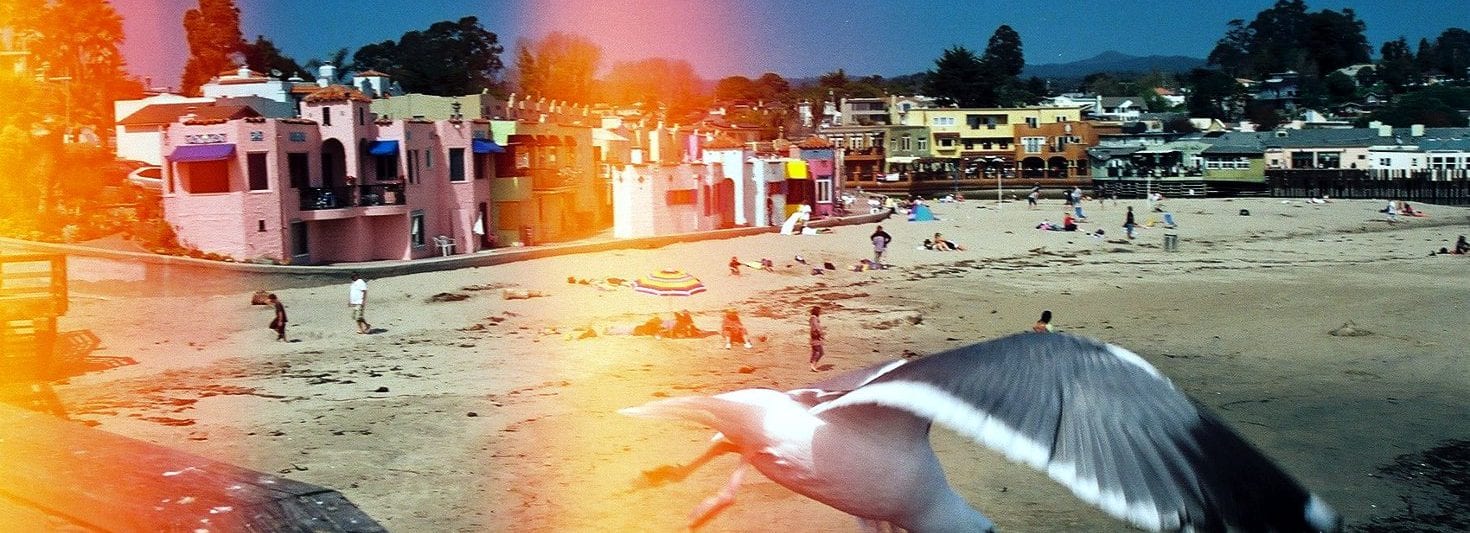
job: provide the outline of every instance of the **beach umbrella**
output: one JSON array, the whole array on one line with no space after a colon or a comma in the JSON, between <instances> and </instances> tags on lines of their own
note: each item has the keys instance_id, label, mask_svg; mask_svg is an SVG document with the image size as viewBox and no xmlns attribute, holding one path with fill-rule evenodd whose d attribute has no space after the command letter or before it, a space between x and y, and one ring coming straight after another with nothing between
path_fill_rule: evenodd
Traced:
<instances>
[{"instance_id":1,"label":"beach umbrella","mask_svg":"<svg viewBox=\"0 0 1470 533\"><path fill-rule=\"evenodd\" d=\"M678 269L665 269L639 278L634 281L633 287L635 291L656 296L688 296L706 291L706 288L702 282L693 276Z\"/></svg>"}]
</instances>

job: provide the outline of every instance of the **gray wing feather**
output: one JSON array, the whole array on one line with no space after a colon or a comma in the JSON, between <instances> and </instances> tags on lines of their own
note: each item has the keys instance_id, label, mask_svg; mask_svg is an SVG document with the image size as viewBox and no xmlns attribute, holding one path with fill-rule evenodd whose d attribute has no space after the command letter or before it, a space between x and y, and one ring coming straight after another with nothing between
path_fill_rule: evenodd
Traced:
<instances>
[{"instance_id":1,"label":"gray wing feather","mask_svg":"<svg viewBox=\"0 0 1470 533\"><path fill-rule=\"evenodd\" d=\"M1208 530L1229 527L1247 529L1271 528L1272 524L1294 524L1309 496L1303 488L1211 414L1202 410L1151 366L1130 351L1071 335L1027 333L998 339L926 357L889 370L848 394L816 407L817 412L835 411L849 405L881 405L914 413L951 427L1017 460L1047 472L1054 479L1070 487L1077 496L1134 525L1153 530L1191 527Z\"/></svg>"}]
</instances>

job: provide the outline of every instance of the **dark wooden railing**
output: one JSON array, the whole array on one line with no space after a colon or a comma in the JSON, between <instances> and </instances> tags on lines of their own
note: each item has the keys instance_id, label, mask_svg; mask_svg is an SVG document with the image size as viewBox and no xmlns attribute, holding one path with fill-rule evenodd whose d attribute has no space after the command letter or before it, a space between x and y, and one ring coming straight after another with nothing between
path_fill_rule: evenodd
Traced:
<instances>
[{"instance_id":1,"label":"dark wooden railing","mask_svg":"<svg viewBox=\"0 0 1470 533\"><path fill-rule=\"evenodd\" d=\"M1435 170L1392 170L1338 169L1272 169L1266 171L1266 181L1272 196L1285 197L1327 197L1351 199L1397 199L1446 205L1470 205L1470 173L1463 169Z\"/></svg>"},{"instance_id":2,"label":"dark wooden railing","mask_svg":"<svg viewBox=\"0 0 1470 533\"><path fill-rule=\"evenodd\" d=\"M304 188L300 189L301 199L301 210L305 211L335 209L360 206L404 205L406 201L403 184L379 184L372 185Z\"/></svg>"}]
</instances>

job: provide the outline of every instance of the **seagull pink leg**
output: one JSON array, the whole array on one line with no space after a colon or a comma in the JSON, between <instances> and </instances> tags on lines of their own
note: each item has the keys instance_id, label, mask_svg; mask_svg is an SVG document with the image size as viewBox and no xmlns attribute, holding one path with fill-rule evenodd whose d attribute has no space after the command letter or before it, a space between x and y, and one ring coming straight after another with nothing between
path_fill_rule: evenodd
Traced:
<instances>
[{"instance_id":1,"label":"seagull pink leg","mask_svg":"<svg viewBox=\"0 0 1470 533\"><path fill-rule=\"evenodd\" d=\"M699 528L734 503L735 494L742 482L745 473L749 465L743 460L733 473L726 485L720 492L706 499L691 513L689 527L691 531Z\"/></svg>"},{"instance_id":2,"label":"seagull pink leg","mask_svg":"<svg viewBox=\"0 0 1470 533\"><path fill-rule=\"evenodd\" d=\"M732 444L722 438L718 440L701 455L686 465L663 465L643 472L641 477L635 484L635 489L650 488L668 483L681 481L697 469L720 455L740 451Z\"/></svg>"}]
</instances>

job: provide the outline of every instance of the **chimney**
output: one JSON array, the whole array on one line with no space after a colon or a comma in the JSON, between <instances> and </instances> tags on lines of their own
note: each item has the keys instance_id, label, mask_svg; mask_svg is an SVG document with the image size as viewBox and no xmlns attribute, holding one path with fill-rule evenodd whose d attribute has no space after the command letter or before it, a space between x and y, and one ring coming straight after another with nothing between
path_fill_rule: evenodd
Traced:
<instances>
[{"instance_id":1,"label":"chimney","mask_svg":"<svg viewBox=\"0 0 1470 533\"><path fill-rule=\"evenodd\" d=\"M250 69L247 65L241 64L238 69L236 73L238 78L249 78L251 73Z\"/></svg>"},{"instance_id":2,"label":"chimney","mask_svg":"<svg viewBox=\"0 0 1470 533\"><path fill-rule=\"evenodd\" d=\"M1411 127L1411 136L1416 137L1420 137L1424 136L1424 132L1425 126L1422 124L1412 124Z\"/></svg>"},{"instance_id":3,"label":"chimney","mask_svg":"<svg viewBox=\"0 0 1470 533\"><path fill-rule=\"evenodd\" d=\"M1378 135L1381 137L1390 137L1392 134L1392 125L1384 125L1380 124L1377 129L1378 129Z\"/></svg>"},{"instance_id":4,"label":"chimney","mask_svg":"<svg viewBox=\"0 0 1470 533\"><path fill-rule=\"evenodd\" d=\"M318 67L318 73L317 84L322 87L325 87L335 81L336 73L336 67L330 63L325 63Z\"/></svg>"}]
</instances>

